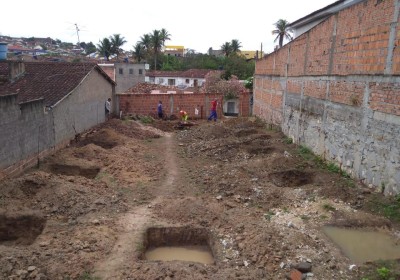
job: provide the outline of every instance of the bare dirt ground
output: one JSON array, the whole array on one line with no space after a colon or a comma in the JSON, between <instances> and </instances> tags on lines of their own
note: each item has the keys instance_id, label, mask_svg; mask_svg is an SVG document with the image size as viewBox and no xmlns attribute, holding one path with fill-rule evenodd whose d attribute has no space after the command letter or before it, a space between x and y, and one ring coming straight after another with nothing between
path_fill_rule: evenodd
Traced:
<instances>
[{"instance_id":1,"label":"bare dirt ground","mask_svg":"<svg viewBox=\"0 0 400 280\"><path fill-rule=\"evenodd\" d=\"M295 265L304 264L311 270L306 279L361 279L376 270L377 264L372 262L349 268L353 263L322 233L321 227L327 224L385 230L394 236L398 235L398 222L378 214L370 202L389 201L379 193L330 170L315 156L293 144L278 131L271 129L256 119L237 118L215 123L200 122L189 130L173 131L174 122L156 121L152 126L129 120L111 120L83 135L68 147L47 158L36 168L18 177L0 182L0 279L238 279L284 279L292 274L293 280ZM142 259L145 233L149 227L172 227L203 228L208 230L216 265L207 265L185 262L150 262Z\"/></svg>"}]
</instances>

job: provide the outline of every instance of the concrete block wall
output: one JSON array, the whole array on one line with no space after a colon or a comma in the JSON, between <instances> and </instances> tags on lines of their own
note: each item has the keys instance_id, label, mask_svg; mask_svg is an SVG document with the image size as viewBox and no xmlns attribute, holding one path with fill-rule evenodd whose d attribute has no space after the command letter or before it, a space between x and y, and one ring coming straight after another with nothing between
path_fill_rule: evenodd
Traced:
<instances>
[{"instance_id":1,"label":"concrete block wall","mask_svg":"<svg viewBox=\"0 0 400 280\"><path fill-rule=\"evenodd\" d=\"M31 166L37 162L38 157L42 157L45 151L54 146L54 134L52 122L52 117L44 112L43 100L39 100L21 104L17 104L17 95L10 95L8 96L0 96L0 125L1 129L0 138L0 178L17 172L28 166Z\"/></svg>"},{"instance_id":2,"label":"concrete block wall","mask_svg":"<svg viewBox=\"0 0 400 280\"><path fill-rule=\"evenodd\" d=\"M400 193L400 142L398 138L400 127L400 38L399 0L367 0L337 13L262 60L257 61L254 86L254 113L272 124L280 125L283 131L297 142L311 147L313 151L331 161L335 162L354 177L379 188L384 187L387 194Z\"/></svg>"}]
</instances>

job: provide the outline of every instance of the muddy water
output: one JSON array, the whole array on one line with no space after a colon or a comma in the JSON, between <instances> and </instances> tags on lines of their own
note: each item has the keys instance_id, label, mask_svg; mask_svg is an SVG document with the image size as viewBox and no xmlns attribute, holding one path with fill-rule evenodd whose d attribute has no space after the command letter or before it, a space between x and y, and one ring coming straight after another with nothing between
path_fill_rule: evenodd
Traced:
<instances>
[{"instance_id":1,"label":"muddy water","mask_svg":"<svg viewBox=\"0 0 400 280\"><path fill-rule=\"evenodd\" d=\"M397 259L400 258L400 245L397 245L394 239L387 234L380 232L364 231L352 229L346 229L334 227L324 227L323 231L324 231L326 235L340 247L345 255L355 262L362 263L368 261Z\"/></svg>"},{"instance_id":2,"label":"muddy water","mask_svg":"<svg viewBox=\"0 0 400 280\"><path fill-rule=\"evenodd\" d=\"M185 261L196 262L206 264L213 264L214 260L211 251L205 246L188 246L174 247L162 247L152 248L148 250L145 254L146 260L150 260L171 261L175 260L180 261Z\"/></svg>"}]
</instances>

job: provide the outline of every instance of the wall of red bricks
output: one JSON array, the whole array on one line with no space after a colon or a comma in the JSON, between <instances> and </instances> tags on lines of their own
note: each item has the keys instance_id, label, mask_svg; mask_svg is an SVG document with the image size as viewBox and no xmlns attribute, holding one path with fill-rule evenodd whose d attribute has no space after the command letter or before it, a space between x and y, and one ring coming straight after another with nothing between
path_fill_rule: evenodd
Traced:
<instances>
[{"instance_id":1,"label":"wall of red bricks","mask_svg":"<svg viewBox=\"0 0 400 280\"><path fill-rule=\"evenodd\" d=\"M255 94L255 113L281 114L282 110L282 102L278 102L277 99L283 99L282 91L300 94L304 85L304 95L319 99L328 99L333 102L355 106L361 106L363 90L371 75L378 76L393 76L400 75L400 17L396 18L395 7L397 0L387 0L383 1L369 0L350 7L339 12L276 51L270 54L264 59L256 62L254 96ZM371 110L383 112L400 116L400 103L398 85L390 82L385 84L373 85L369 103ZM331 78L319 78L322 76L326 77L346 76L359 77L360 82L336 82ZM277 76L285 79L284 89L277 89L276 85L270 86ZM394 41L390 41L391 26L396 26L394 32L395 36ZM299 81L299 77L308 77L306 82ZM388 56L390 48L394 53ZM272 119L272 115L265 118ZM366 77L364 82L362 77Z\"/></svg>"},{"instance_id":2,"label":"wall of red bricks","mask_svg":"<svg viewBox=\"0 0 400 280\"><path fill-rule=\"evenodd\" d=\"M178 116L181 109L187 112L190 118L195 118L195 108L198 107L199 111L199 117L204 119L208 117L210 113L210 106L213 98L218 98L220 106L223 102L223 94L206 94L202 93L188 94L167 94L163 93L159 94L118 94L119 100L119 107L123 114L151 115L157 113L157 106L160 100L163 105L163 111L168 115L174 115ZM239 100L239 116L248 116L251 114L250 105L250 100L251 94L247 92L240 95ZM222 116L222 105L217 108L217 116Z\"/></svg>"}]
</instances>

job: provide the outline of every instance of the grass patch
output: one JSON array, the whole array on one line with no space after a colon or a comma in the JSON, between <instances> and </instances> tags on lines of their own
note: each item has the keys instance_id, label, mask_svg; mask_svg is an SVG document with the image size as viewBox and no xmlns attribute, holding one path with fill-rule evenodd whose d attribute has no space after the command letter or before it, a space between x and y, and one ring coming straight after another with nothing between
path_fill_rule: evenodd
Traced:
<instances>
[{"instance_id":1,"label":"grass patch","mask_svg":"<svg viewBox=\"0 0 400 280\"><path fill-rule=\"evenodd\" d=\"M90 272L85 272L77 279L82 280L100 280L100 278L98 277L93 276Z\"/></svg>"},{"instance_id":2,"label":"grass patch","mask_svg":"<svg viewBox=\"0 0 400 280\"><path fill-rule=\"evenodd\" d=\"M285 136L284 141L284 143L289 144L293 144L293 139L289 137Z\"/></svg>"},{"instance_id":3,"label":"grass patch","mask_svg":"<svg viewBox=\"0 0 400 280\"><path fill-rule=\"evenodd\" d=\"M400 279L400 272L399 268L398 261L394 260L388 260L384 261L377 261L371 269L371 267L367 267L365 272L363 274L363 278L362 276L361 280L395 280Z\"/></svg>"},{"instance_id":4,"label":"grass patch","mask_svg":"<svg viewBox=\"0 0 400 280\"><path fill-rule=\"evenodd\" d=\"M268 211L268 212L264 214L264 218L269 221L271 220L272 216L276 215L275 214L274 212L270 211Z\"/></svg>"},{"instance_id":5,"label":"grass patch","mask_svg":"<svg viewBox=\"0 0 400 280\"><path fill-rule=\"evenodd\" d=\"M327 203L325 204L323 204L322 208L327 211L335 211L336 209L331 205Z\"/></svg>"},{"instance_id":6,"label":"grass patch","mask_svg":"<svg viewBox=\"0 0 400 280\"><path fill-rule=\"evenodd\" d=\"M140 118L140 122L142 122L144 124L150 124L154 122L154 119L152 117L148 116L141 116Z\"/></svg>"},{"instance_id":7,"label":"grass patch","mask_svg":"<svg viewBox=\"0 0 400 280\"><path fill-rule=\"evenodd\" d=\"M311 220L310 219L310 217L306 215L301 215L300 218L305 221Z\"/></svg>"},{"instance_id":8,"label":"grass patch","mask_svg":"<svg viewBox=\"0 0 400 280\"><path fill-rule=\"evenodd\" d=\"M371 201L373 211L378 213L393 221L400 222L400 195L396 195L395 197L391 197L387 198L383 197L383 201L376 197Z\"/></svg>"}]
</instances>

